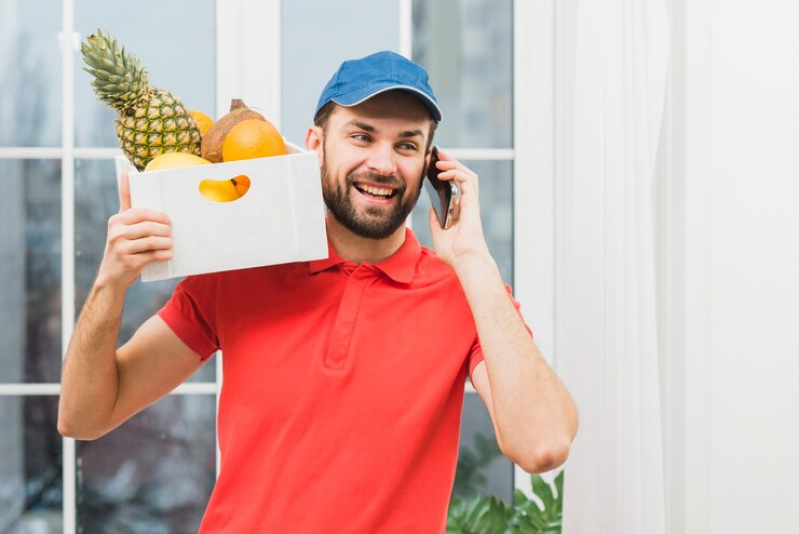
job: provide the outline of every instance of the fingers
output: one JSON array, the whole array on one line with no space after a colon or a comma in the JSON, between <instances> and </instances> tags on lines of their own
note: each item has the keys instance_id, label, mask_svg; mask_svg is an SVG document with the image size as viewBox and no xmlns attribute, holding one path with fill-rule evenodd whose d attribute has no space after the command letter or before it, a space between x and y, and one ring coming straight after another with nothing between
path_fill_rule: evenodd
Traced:
<instances>
[{"instance_id":1,"label":"fingers","mask_svg":"<svg viewBox=\"0 0 799 534\"><path fill-rule=\"evenodd\" d=\"M158 261L167 261L173 258L173 249L171 221L165 213L147 208L131 208L129 173L121 173L119 183L120 205L119 212L111 216L108 221L108 230L105 254L98 273L98 280L102 279L108 283L127 287L133 283L147 264Z\"/></svg>"},{"instance_id":2,"label":"fingers","mask_svg":"<svg viewBox=\"0 0 799 534\"><path fill-rule=\"evenodd\" d=\"M118 252L125 255L134 255L153 252L168 251L171 257L172 241L171 237L148 236L132 240L126 240L120 241L117 247Z\"/></svg>"},{"instance_id":3,"label":"fingers","mask_svg":"<svg viewBox=\"0 0 799 534\"><path fill-rule=\"evenodd\" d=\"M108 250L112 257L116 258L129 267L139 265L141 261L153 261L157 259L171 259L172 247L172 230L168 215L158 211L144 208L134 208L114 215L109 219L108 228ZM129 258L134 255L140 255L140 258Z\"/></svg>"},{"instance_id":4,"label":"fingers","mask_svg":"<svg viewBox=\"0 0 799 534\"><path fill-rule=\"evenodd\" d=\"M138 253L121 256L115 265L116 269L115 272L119 273L118 278L126 280L131 284L138 277L141 271L147 264L157 261L169 261L172 257L172 249L162 250L146 251Z\"/></svg>"},{"instance_id":5,"label":"fingers","mask_svg":"<svg viewBox=\"0 0 799 534\"><path fill-rule=\"evenodd\" d=\"M113 242L119 240L133 241L152 237L155 238L171 238L171 228L166 225L149 222L143 222L132 225L115 225L109 229L108 239Z\"/></svg>"},{"instance_id":6,"label":"fingers","mask_svg":"<svg viewBox=\"0 0 799 534\"><path fill-rule=\"evenodd\" d=\"M129 172L122 172L120 179L119 189L120 197L120 208L119 212L121 213L131 208L130 195L129 176Z\"/></svg>"},{"instance_id":7,"label":"fingers","mask_svg":"<svg viewBox=\"0 0 799 534\"><path fill-rule=\"evenodd\" d=\"M125 211L114 215L109 220L109 229L115 225L134 225L143 222L151 222L169 226L171 222L168 216L162 212L148 208L130 208Z\"/></svg>"},{"instance_id":8,"label":"fingers","mask_svg":"<svg viewBox=\"0 0 799 534\"><path fill-rule=\"evenodd\" d=\"M475 195L479 192L478 175L473 171L454 158L439 150L440 159L437 163L437 168L443 171L437 176L443 180L455 180L461 186L462 192L473 191Z\"/></svg>"}]
</instances>

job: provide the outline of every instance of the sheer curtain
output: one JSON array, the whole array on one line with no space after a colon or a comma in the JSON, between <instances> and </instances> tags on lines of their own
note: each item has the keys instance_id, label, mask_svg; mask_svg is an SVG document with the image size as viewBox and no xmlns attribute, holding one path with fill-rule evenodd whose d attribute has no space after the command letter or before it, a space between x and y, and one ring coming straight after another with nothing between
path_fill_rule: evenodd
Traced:
<instances>
[{"instance_id":1,"label":"sheer curtain","mask_svg":"<svg viewBox=\"0 0 799 534\"><path fill-rule=\"evenodd\" d=\"M556 11L556 348L559 371L576 400L581 414L581 430L566 468L563 533L654 534L665 533L665 494L656 319L653 226L653 182L663 115L670 41L666 0L558 0Z\"/></svg>"}]
</instances>

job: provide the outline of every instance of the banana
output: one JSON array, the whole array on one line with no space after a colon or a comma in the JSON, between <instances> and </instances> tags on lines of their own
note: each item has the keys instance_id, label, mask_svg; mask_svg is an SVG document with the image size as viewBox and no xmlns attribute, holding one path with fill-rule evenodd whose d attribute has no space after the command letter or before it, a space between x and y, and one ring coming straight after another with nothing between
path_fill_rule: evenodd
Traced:
<instances>
[{"instance_id":1,"label":"banana","mask_svg":"<svg viewBox=\"0 0 799 534\"><path fill-rule=\"evenodd\" d=\"M236 200L241 197L232 179L224 180L205 179L200 183L199 188L201 194L207 199L216 202L228 202Z\"/></svg>"},{"instance_id":2,"label":"banana","mask_svg":"<svg viewBox=\"0 0 799 534\"><path fill-rule=\"evenodd\" d=\"M248 176L244 175L239 175L231 179L231 181L233 184L240 197L246 193L250 186L250 180Z\"/></svg>"}]
</instances>

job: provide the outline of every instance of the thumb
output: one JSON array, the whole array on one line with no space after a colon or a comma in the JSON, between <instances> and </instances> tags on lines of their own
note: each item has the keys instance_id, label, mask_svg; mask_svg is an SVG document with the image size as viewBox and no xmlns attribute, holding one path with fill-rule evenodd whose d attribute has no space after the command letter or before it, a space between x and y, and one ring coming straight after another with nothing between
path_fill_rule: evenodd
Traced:
<instances>
[{"instance_id":1,"label":"thumb","mask_svg":"<svg viewBox=\"0 0 799 534\"><path fill-rule=\"evenodd\" d=\"M131 208L130 194L129 177L129 172L123 172L120 177L119 191L120 197L120 213L125 211Z\"/></svg>"}]
</instances>

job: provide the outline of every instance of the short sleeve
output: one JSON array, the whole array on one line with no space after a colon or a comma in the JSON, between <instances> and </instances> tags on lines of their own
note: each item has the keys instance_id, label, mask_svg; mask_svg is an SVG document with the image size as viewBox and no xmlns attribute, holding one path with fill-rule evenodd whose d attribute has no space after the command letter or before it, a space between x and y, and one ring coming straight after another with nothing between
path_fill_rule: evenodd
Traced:
<instances>
[{"instance_id":1,"label":"short sleeve","mask_svg":"<svg viewBox=\"0 0 799 534\"><path fill-rule=\"evenodd\" d=\"M205 361L209 359L220 347L216 327L216 299L217 275L202 275L187 277L177 285L171 298L158 314L182 341Z\"/></svg>"},{"instance_id":2,"label":"short sleeve","mask_svg":"<svg viewBox=\"0 0 799 534\"><path fill-rule=\"evenodd\" d=\"M469 356L468 362L469 377L471 378L474 370L479 363L484 360L482 349L478 338L476 337ZM514 299L511 287L507 284L505 284L505 288L509 297L532 339L533 335L532 331L524 320L520 310L521 306L519 302Z\"/></svg>"}]
</instances>

